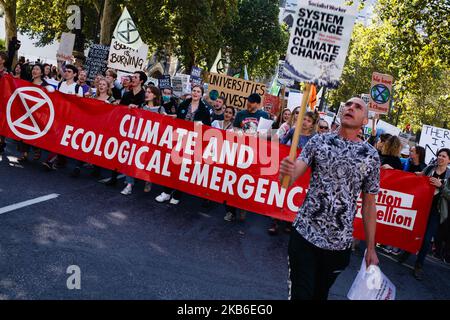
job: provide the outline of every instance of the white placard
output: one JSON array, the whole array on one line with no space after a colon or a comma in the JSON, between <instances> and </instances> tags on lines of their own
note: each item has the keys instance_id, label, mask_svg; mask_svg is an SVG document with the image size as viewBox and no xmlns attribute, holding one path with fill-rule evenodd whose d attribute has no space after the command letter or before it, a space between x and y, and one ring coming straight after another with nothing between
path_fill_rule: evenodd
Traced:
<instances>
[{"instance_id":1,"label":"white placard","mask_svg":"<svg viewBox=\"0 0 450 320\"><path fill-rule=\"evenodd\" d=\"M287 106L291 112L297 107L301 106L302 99L303 93L302 93L298 91L289 91L288 101L288 105Z\"/></svg>"},{"instance_id":2,"label":"white placard","mask_svg":"<svg viewBox=\"0 0 450 320\"><path fill-rule=\"evenodd\" d=\"M75 41L75 34L71 33L64 32L61 36L60 45L58 49L56 54L57 60L62 61L66 61L72 63L73 56L73 52Z\"/></svg>"},{"instance_id":3,"label":"white placard","mask_svg":"<svg viewBox=\"0 0 450 320\"><path fill-rule=\"evenodd\" d=\"M115 39L113 39L111 43L108 59L108 67L111 68L124 71L133 72L140 70L141 71L145 71L147 64L148 45L144 44L138 51L124 45Z\"/></svg>"},{"instance_id":4,"label":"white placard","mask_svg":"<svg viewBox=\"0 0 450 320\"><path fill-rule=\"evenodd\" d=\"M450 130L431 126L427 125L423 125L420 138L419 145L425 148L426 152L425 162L428 163L434 158L436 158L437 151L443 148L450 148Z\"/></svg>"},{"instance_id":5,"label":"white placard","mask_svg":"<svg viewBox=\"0 0 450 320\"><path fill-rule=\"evenodd\" d=\"M388 133L392 135L398 136L400 134L401 130L395 126L392 125L382 120L378 120L376 128L377 130L377 134L382 131L384 133Z\"/></svg>"},{"instance_id":6,"label":"white placard","mask_svg":"<svg viewBox=\"0 0 450 320\"><path fill-rule=\"evenodd\" d=\"M290 36L283 73L287 78L296 80L300 82L308 82L317 84L323 86L335 88L339 85L339 81L344 65L355 19L357 15L358 1L355 0L351 6L347 5L345 0L299 0L296 9L296 13Z\"/></svg>"},{"instance_id":7,"label":"white placard","mask_svg":"<svg viewBox=\"0 0 450 320\"><path fill-rule=\"evenodd\" d=\"M121 43L136 50L138 50L142 47L143 43L140 36L136 26L131 17L126 7L123 12L121 16L118 21L113 34L114 38Z\"/></svg>"}]
</instances>

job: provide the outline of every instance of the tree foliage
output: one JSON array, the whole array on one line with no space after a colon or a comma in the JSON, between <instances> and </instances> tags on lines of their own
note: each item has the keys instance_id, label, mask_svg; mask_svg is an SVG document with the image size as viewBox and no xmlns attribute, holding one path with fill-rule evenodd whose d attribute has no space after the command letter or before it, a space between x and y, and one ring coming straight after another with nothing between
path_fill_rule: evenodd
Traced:
<instances>
[{"instance_id":1,"label":"tree foliage","mask_svg":"<svg viewBox=\"0 0 450 320\"><path fill-rule=\"evenodd\" d=\"M448 128L450 119L450 101L448 92L450 67L450 35L448 25L450 18L450 3L445 0L434 0L430 1L418 0L409 1L405 0L379 0L376 9L376 17L369 26L356 25L352 37L347 58L342 77L342 84L340 88L331 91L329 95L332 104L336 106L350 96L369 92L372 71L391 74L394 78L393 97L393 107L385 119L403 128L408 122L416 132L424 124Z\"/></svg>"},{"instance_id":2,"label":"tree foliage","mask_svg":"<svg viewBox=\"0 0 450 320\"><path fill-rule=\"evenodd\" d=\"M230 49L231 59L233 66L241 67L248 65L249 73L255 75L266 75L273 72L280 55L285 54L289 35L278 23L278 2L268 0L200 0L193 2L182 0L154 0L150 1L140 0L66 0L54 1L38 0L18 0L17 19L20 30L37 40L37 45L45 45L51 43L67 30L66 22L69 15L66 11L67 6L73 4L81 6L84 15L83 34L86 40L86 46L93 42L97 42L97 35L102 28L111 33L111 26L115 25L122 9L126 6L133 18L143 40L151 49L164 54L176 54L187 72L195 65L208 69L213 63L219 49ZM102 5L108 8L106 19L98 20L103 9ZM103 42L109 42L109 38L102 33Z\"/></svg>"},{"instance_id":3,"label":"tree foliage","mask_svg":"<svg viewBox=\"0 0 450 320\"><path fill-rule=\"evenodd\" d=\"M272 74L281 56L285 54L288 46L289 36L286 26L282 26L278 23L279 9L277 2L268 0L241 0L239 3L239 11L225 31L230 54L231 67L238 68L247 64L249 75L255 77L263 77Z\"/></svg>"},{"instance_id":4,"label":"tree foliage","mask_svg":"<svg viewBox=\"0 0 450 320\"><path fill-rule=\"evenodd\" d=\"M96 26L100 12L101 0L62 0L58 1L36 0L17 0L17 23L21 32L28 34L31 38L36 40L36 46L44 46L51 43L60 37L61 33L69 31L66 25L67 20L71 14L66 12L68 5L78 5L82 9L83 17L83 34L86 40L92 40L96 38Z\"/></svg>"}]
</instances>

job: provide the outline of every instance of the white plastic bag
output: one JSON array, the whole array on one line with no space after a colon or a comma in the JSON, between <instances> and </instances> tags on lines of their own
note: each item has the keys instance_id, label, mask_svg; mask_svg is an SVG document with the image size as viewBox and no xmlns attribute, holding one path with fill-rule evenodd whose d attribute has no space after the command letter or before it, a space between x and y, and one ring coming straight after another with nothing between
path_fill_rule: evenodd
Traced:
<instances>
[{"instance_id":1,"label":"white plastic bag","mask_svg":"<svg viewBox=\"0 0 450 320\"><path fill-rule=\"evenodd\" d=\"M378 266L371 265L366 269L365 256L362 261L361 267L347 295L348 299L353 300L395 300L396 288L394 284L383 274Z\"/></svg>"}]
</instances>

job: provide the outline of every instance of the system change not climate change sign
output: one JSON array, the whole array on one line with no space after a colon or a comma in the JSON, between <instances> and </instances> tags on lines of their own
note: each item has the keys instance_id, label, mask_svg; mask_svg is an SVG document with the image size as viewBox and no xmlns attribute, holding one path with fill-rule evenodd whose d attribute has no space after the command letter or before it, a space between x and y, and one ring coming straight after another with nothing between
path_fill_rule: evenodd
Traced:
<instances>
[{"instance_id":1,"label":"system change not climate change sign","mask_svg":"<svg viewBox=\"0 0 450 320\"><path fill-rule=\"evenodd\" d=\"M352 5L347 5L346 0L321 0L317 1L309 0L299 0L293 26L291 31L287 54L283 71L286 77L294 80L314 83L321 86L331 87L333 88L338 86L340 77L342 72L355 19L357 14L357 8L358 2L354 1Z\"/></svg>"}]
</instances>

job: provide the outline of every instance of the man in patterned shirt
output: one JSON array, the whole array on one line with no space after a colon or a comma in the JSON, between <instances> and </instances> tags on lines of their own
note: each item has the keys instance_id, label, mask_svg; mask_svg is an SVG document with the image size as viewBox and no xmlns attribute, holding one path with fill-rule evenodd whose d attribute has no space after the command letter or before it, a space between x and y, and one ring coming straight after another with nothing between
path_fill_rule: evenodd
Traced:
<instances>
[{"instance_id":1,"label":"man in patterned shirt","mask_svg":"<svg viewBox=\"0 0 450 320\"><path fill-rule=\"evenodd\" d=\"M361 194L362 206L361 210L367 242L366 266L379 264L375 248L376 209L375 197L379 190L379 180L380 160L375 148L358 138L359 129L368 122L368 109L366 104L361 98L352 98L346 102L341 117L341 126L338 131L314 136L303 149L301 154L295 162L286 158L282 160L280 167L280 176L289 175L291 183L306 172L307 168L311 168L310 188L303 204L293 224L294 229L291 235L288 252L289 260L290 299L315 299L326 300L330 289L339 274L347 267L350 262L354 216L357 212L358 199Z\"/></svg>"}]
</instances>

